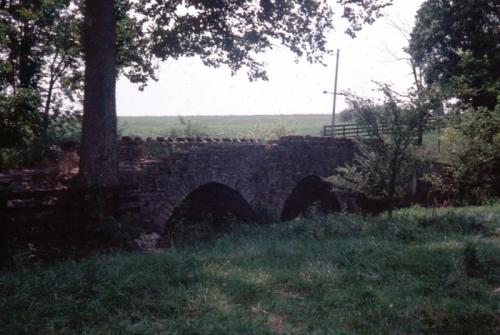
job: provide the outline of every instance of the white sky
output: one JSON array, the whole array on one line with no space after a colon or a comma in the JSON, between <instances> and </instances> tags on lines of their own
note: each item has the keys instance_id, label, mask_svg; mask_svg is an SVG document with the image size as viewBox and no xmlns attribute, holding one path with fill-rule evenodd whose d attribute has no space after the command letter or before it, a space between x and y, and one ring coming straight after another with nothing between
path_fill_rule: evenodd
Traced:
<instances>
[{"instance_id":1,"label":"white sky","mask_svg":"<svg viewBox=\"0 0 500 335\"><path fill-rule=\"evenodd\" d=\"M249 82L244 70L232 77L230 71L224 67L216 69L205 67L198 58L188 58L168 61L162 64L158 82L151 81L142 93L125 79L119 79L117 87L117 111L119 116L165 116L188 115L242 115L265 114L308 114L331 113L332 105L332 95L322 94L324 90L333 91L335 54L325 59L327 66L307 63L304 59L295 64L293 55L285 49L271 51L261 57L267 63L268 81ZM371 26L365 26L354 40L343 33L343 22L336 20L336 30L328 35L331 49L341 48L338 90L350 90L360 95L375 95L373 80L394 84L395 89L403 91L410 86L412 81L408 64L403 61L395 61L387 49L399 55L407 43L401 33L391 26L390 22L394 21L399 24L412 26L416 11L424 0L395 0L394 5L386 10L386 15ZM341 111L346 105L340 96L337 101L337 112ZM341 13L341 8L335 7L337 12Z\"/></svg>"}]
</instances>

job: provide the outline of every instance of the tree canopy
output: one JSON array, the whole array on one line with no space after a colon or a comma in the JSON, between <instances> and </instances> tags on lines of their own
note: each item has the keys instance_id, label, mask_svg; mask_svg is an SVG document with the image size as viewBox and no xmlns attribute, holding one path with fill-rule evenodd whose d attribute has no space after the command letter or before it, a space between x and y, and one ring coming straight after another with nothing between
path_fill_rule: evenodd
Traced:
<instances>
[{"instance_id":1,"label":"tree canopy","mask_svg":"<svg viewBox=\"0 0 500 335\"><path fill-rule=\"evenodd\" d=\"M499 86L498 79L500 75L500 11L497 0L427 0L421 7L417 13L415 26L411 34L409 50L412 57L423 70L426 82L431 85L439 85L447 97L456 97L474 107L483 106L492 108L496 105L497 93Z\"/></svg>"},{"instance_id":2,"label":"tree canopy","mask_svg":"<svg viewBox=\"0 0 500 335\"><path fill-rule=\"evenodd\" d=\"M264 64L257 58L258 54L270 49L276 44L281 44L299 56L304 56L311 62L320 61L327 50L325 33L332 28L332 10L326 0L317 1L309 0L296 1L286 0L199 0L184 1L142 0L137 1L117 0L115 8L126 7L126 22L132 22L138 35L131 40L139 42L140 49L145 51L137 58L138 64L148 65L157 60L187 56L199 56L206 65L215 67L225 64L234 72L242 68L246 68L250 79L266 78ZM114 98L114 85L116 70L111 59L120 54L115 49L120 32L109 33L115 19L101 13L108 12L114 1L86 0L84 8L86 33L85 41L86 77L80 171L83 183L87 185L112 185L117 179L116 139L107 135L116 136L116 116ZM384 7L390 4L393 0L373 0L369 1L347 0L336 0L344 8L343 17L351 23L346 32L354 36L363 23L372 23ZM138 79L134 73L128 73L130 78L142 80L140 71ZM93 38L99 38L99 43L92 42ZM120 21L115 21L116 25L120 26Z\"/></svg>"},{"instance_id":3,"label":"tree canopy","mask_svg":"<svg viewBox=\"0 0 500 335\"><path fill-rule=\"evenodd\" d=\"M4 151L15 151L27 157L28 161L47 154L47 149L61 136L66 136L60 129L69 123L77 125L79 117L73 112L80 110L84 77L84 56L82 48L83 0L12 0L0 2L0 157ZM116 4L116 15L118 22L118 53L117 60L119 73L124 73L133 81L143 84L154 75L154 66L147 58L143 57L145 44L138 31L140 27L135 19L128 16L130 5L124 1Z\"/></svg>"},{"instance_id":4,"label":"tree canopy","mask_svg":"<svg viewBox=\"0 0 500 335\"><path fill-rule=\"evenodd\" d=\"M90 96L88 91L115 87L109 83L88 82L88 59L95 53L109 52L105 56L116 58L113 67L108 69L114 82L121 73L142 87L151 79L155 79L159 63L169 58L198 56L206 66L217 67L226 64L234 73L241 69L246 70L250 80L266 79L265 64L258 55L279 45L312 62L321 62L327 51L326 32L333 28L333 8L328 0L180 0L11 0L0 2L0 85L2 116L2 128L2 133L8 135L2 145L16 141L15 129L23 129L22 125L34 125L46 131L49 117L74 101L78 106L85 86L84 96ZM372 24L393 0L335 0L341 15L348 23L346 33L354 37L364 24ZM110 4L114 10L110 12L117 33L93 48L86 48L83 42L95 39L106 31L88 29L87 25L98 25L101 18L92 18L92 6ZM116 118L114 103L84 109L84 113L104 116L93 120L92 126L83 124L83 128L96 128L88 138L99 138L97 132L114 132L115 127L99 127L102 121ZM32 128L28 142L39 136ZM93 144L96 150L106 147ZM83 138L82 148L88 146ZM98 159L106 160L107 154ZM115 115L110 119L104 115ZM105 150L109 153L117 150Z\"/></svg>"},{"instance_id":5,"label":"tree canopy","mask_svg":"<svg viewBox=\"0 0 500 335\"><path fill-rule=\"evenodd\" d=\"M384 96L384 100L382 104L378 101L349 94L346 99L348 103L358 121L368 128L369 138L357 141L357 151L351 163L337 169L337 174L329 178L336 188L365 196L370 199L382 201L386 205L390 215L403 198L408 192L408 185L415 168L414 144L418 136L418 126L421 122L420 106L412 99L403 99L387 85L380 84L379 89Z\"/></svg>"},{"instance_id":6,"label":"tree canopy","mask_svg":"<svg viewBox=\"0 0 500 335\"><path fill-rule=\"evenodd\" d=\"M153 56L163 60L168 57L199 56L207 66L227 65L234 71L243 68L247 68L250 79L266 78L263 63L258 60L257 54L266 51L279 44L286 47L298 56L305 56L309 62L321 61L326 49L326 32L333 27L332 17L333 11L327 1L254 0L248 1L237 0L183 1L141 0L136 7L136 12L145 18L143 22ZM361 29L362 23L371 23L391 1L383 0L361 1L349 0L339 0L338 3L344 7L343 17L351 23L346 31L352 36Z\"/></svg>"}]
</instances>

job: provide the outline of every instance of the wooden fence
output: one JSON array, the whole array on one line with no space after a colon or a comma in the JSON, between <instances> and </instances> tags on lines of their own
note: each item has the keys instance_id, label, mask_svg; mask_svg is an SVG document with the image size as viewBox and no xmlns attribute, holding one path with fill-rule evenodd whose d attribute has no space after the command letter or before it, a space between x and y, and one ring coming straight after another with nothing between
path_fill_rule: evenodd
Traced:
<instances>
[{"instance_id":1,"label":"wooden fence","mask_svg":"<svg viewBox=\"0 0 500 335\"><path fill-rule=\"evenodd\" d=\"M364 137L368 137L372 135L372 128L371 126L353 123L348 124L341 124L335 125L335 134L332 133L332 125L323 125L322 136L331 136L347 138ZM425 130L439 130L444 127L444 121L443 117L430 117L426 122L425 126ZM383 134L387 134L391 132L392 128L390 125L379 125L379 132Z\"/></svg>"},{"instance_id":2,"label":"wooden fence","mask_svg":"<svg viewBox=\"0 0 500 335\"><path fill-rule=\"evenodd\" d=\"M36 237L39 241L45 239L50 240L54 234L78 234L89 217L96 213L103 215L112 216L118 219L127 212L135 212L139 210L136 203L138 199L135 185L127 185L125 186L83 189L77 188L58 190L11 192L0 193L0 264L7 253L9 242L13 239Z\"/></svg>"},{"instance_id":3,"label":"wooden fence","mask_svg":"<svg viewBox=\"0 0 500 335\"><path fill-rule=\"evenodd\" d=\"M335 126L335 137L353 138L354 137L367 137L371 135L372 131L370 126L357 124L340 124ZM332 125L324 125L322 135L325 136L333 136L332 129ZM391 130L391 128L386 126L380 126L379 130L383 133L389 133Z\"/></svg>"},{"instance_id":4,"label":"wooden fence","mask_svg":"<svg viewBox=\"0 0 500 335\"><path fill-rule=\"evenodd\" d=\"M47 222L54 223L69 217L79 217L85 214L89 210L93 210L88 206L93 206L97 203L101 204L103 208L96 208L106 215L120 216L123 212L122 209L124 204L132 203L138 201L134 191L138 188L134 185L121 186L98 188L86 188L88 189L77 188L58 190L30 191L0 193L0 212L1 224L43 224Z\"/></svg>"}]
</instances>

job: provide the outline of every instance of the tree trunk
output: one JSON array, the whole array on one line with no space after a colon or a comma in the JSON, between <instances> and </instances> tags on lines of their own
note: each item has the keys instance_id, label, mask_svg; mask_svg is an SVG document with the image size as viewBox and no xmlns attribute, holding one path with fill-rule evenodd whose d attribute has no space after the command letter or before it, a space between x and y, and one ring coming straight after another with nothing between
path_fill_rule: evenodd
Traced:
<instances>
[{"instance_id":1,"label":"tree trunk","mask_svg":"<svg viewBox=\"0 0 500 335\"><path fill-rule=\"evenodd\" d=\"M85 0L84 41L85 67L84 107L80 156L80 181L83 186L108 186L116 184L118 180L117 138L117 124L115 100L116 70L116 20L114 6L115 0Z\"/></svg>"},{"instance_id":2,"label":"tree trunk","mask_svg":"<svg viewBox=\"0 0 500 335\"><path fill-rule=\"evenodd\" d=\"M45 147L47 147L49 142L48 138L48 134L50 122L50 109L52 101L52 97L54 86L54 80L51 72L47 94L44 111L43 129L43 133L42 138L44 148Z\"/></svg>"},{"instance_id":3,"label":"tree trunk","mask_svg":"<svg viewBox=\"0 0 500 335\"><path fill-rule=\"evenodd\" d=\"M418 146L422 146L423 144L424 124L423 126L423 120L419 120L419 123L417 127L417 132L416 145Z\"/></svg>"}]
</instances>

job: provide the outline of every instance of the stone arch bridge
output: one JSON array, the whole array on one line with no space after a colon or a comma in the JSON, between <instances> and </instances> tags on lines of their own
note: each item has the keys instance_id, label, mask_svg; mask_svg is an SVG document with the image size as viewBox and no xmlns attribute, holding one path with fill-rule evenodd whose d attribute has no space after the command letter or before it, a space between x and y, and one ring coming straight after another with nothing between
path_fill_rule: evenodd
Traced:
<instances>
[{"instance_id":1,"label":"stone arch bridge","mask_svg":"<svg viewBox=\"0 0 500 335\"><path fill-rule=\"evenodd\" d=\"M333 175L336 168L352 160L356 146L352 140L343 138L288 136L272 143L264 143L251 140L217 139L160 139L144 141L140 139L123 138L120 145L120 175L123 183L132 183L138 185L137 192L139 202L141 221L146 221L151 230L161 232L170 220L188 199L197 202L210 202L221 210L228 209L250 216L264 215L273 220L293 218L313 202L321 202L321 205L330 210L338 210L350 200L348 195L335 192L321 178ZM195 212L204 208L195 208Z\"/></svg>"}]
</instances>

